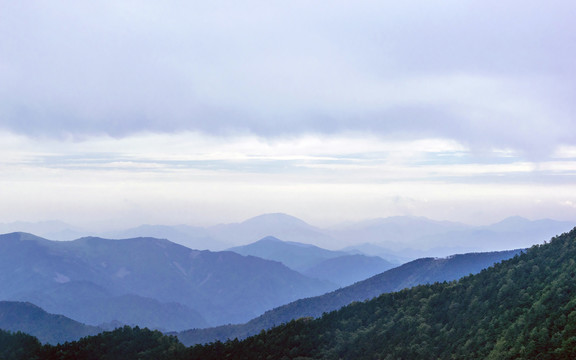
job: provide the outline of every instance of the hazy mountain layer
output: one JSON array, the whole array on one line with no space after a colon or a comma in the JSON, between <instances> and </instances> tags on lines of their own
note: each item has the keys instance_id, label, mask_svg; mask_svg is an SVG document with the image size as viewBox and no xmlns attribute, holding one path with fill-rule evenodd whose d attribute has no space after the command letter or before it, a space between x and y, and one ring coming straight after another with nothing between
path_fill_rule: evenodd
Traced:
<instances>
[{"instance_id":1,"label":"hazy mountain layer","mask_svg":"<svg viewBox=\"0 0 576 360\"><path fill-rule=\"evenodd\" d=\"M394 267L391 263L381 258L324 249L316 246L302 243L282 241L275 237L269 236L258 241L244 246L235 247L228 249L243 255L251 255L271 260L279 261L291 268L312 278L328 281L342 287L367 278Z\"/></svg>"},{"instance_id":2,"label":"hazy mountain layer","mask_svg":"<svg viewBox=\"0 0 576 360\"><path fill-rule=\"evenodd\" d=\"M456 253L503 250L528 247L554 235L569 230L573 227L573 223L546 219L532 221L518 216L508 218L489 226L473 226L455 222L431 220L423 217L403 216L380 218L354 223L343 224L328 228L315 227L295 217L280 213L257 216L238 223L202 227L183 225L170 226L162 225L144 225L134 228L118 231L100 233L101 237L112 238L153 237L166 239L194 249L220 250L234 246L246 245L268 236L274 236L284 241L310 244L333 250L342 249L367 255L379 256L391 262L399 264L417 258L433 256L445 256ZM36 233L51 239L64 240L81 237L77 234L94 235L60 222L50 222L30 223L19 222L0 225L4 232L21 231Z\"/></svg>"},{"instance_id":3,"label":"hazy mountain layer","mask_svg":"<svg viewBox=\"0 0 576 360\"><path fill-rule=\"evenodd\" d=\"M157 225L142 225L137 227L121 231L109 232L105 234L105 238L122 239L141 237L150 237L170 240L172 242L194 249L198 249L222 250L230 246L228 242L224 242L214 239L205 228L182 225L173 226Z\"/></svg>"},{"instance_id":4,"label":"hazy mountain layer","mask_svg":"<svg viewBox=\"0 0 576 360\"><path fill-rule=\"evenodd\" d=\"M399 359L574 359L576 355L576 281L576 229L555 238L548 244L533 247L526 252L477 274L465 277L459 281L423 285L388 294L363 302L355 302L338 310L324 314L320 319L304 318L286 323L242 341L215 342L207 345L186 348L173 337L145 329L125 327L61 345L40 347L31 336L0 331L0 356L16 360L46 359L63 360L104 359L205 360L235 359L239 360L332 359L382 359L386 360Z\"/></svg>"},{"instance_id":5,"label":"hazy mountain layer","mask_svg":"<svg viewBox=\"0 0 576 360\"><path fill-rule=\"evenodd\" d=\"M109 240L98 238L84 238L69 242L56 242L21 233L0 235L0 299L29 301L37 303L49 312L79 317L93 324L122 319L125 323L169 329L200 327L207 323L216 324L246 321L272 308L300 298L321 294L332 289L332 285L306 277L278 263L254 257L245 257L232 252L197 251L163 240L148 238Z\"/></svg>"},{"instance_id":6,"label":"hazy mountain layer","mask_svg":"<svg viewBox=\"0 0 576 360\"><path fill-rule=\"evenodd\" d=\"M18 302L0 301L0 329L7 330L15 332L20 331L37 337L41 342L46 343L54 344L77 340L82 337L90 335L94 335L102 331L99 327L88 326L61 315L53 315L30 303Z\"/></svg>"},{"instance_id":7,"label":"hazy mountain layer","mask_svg":"<svg viewBox=\"0 0 576 360\"><path fill-rule=\"evenodd\" d=\"M179 339L185 344L203 343L231 338L243 338L284 322L303 317L317 317L326 312L332 311L356 301L363 301L385 293L396 291L417 285L443 281L455 280L467 275L477 273L495 263L513 257L522 250L512 250L514 251L463 254L440 259L426 258L416 260L347 287L319 296L296 301L269 311L245 324L239 325L224 326L206 329L197 329L185 331L178 334Z\"/></svg>"},{"instance_id":8,"label":"hazy mountain layer","mask_svg":"<svg viewBox=\"0 0 576 360\"><path fill-rule=\"evenodd\" d=\"M341 247L341 245L333 238L321 229L313 226L295 217L284 214L279 213L275 214L266 214L254 217L240 223L226 224L217 225L207 228L208 233L214 238L221 241L233 242L239 244L245 244L250 243L268 236L272 236L287 241L297 242L319 246L323 248L332 249Z\"/></svg>"},{"instance_id":9,"label":"hazy mountain layer","mask_svg":"<svg viewBox=\"0 0 576 360\"><path fill-rule=\"evenodd\" d=\"M384 294L368 302L357 302L316 320L306 319L291 322L242 341L234 341L194 347L186 358L208 360L232 357L236 359L353 359L357 360L380 359L573 359L576 355L576 264L576 228L569 233L556 237L548 244L533 247L524 253L475 275L466 277L457 282L420 286L390 294Z\"/></svg>"},{"instance_id":10,"label":"hazy mountain layer","mask_svg":"<svg viewBox=\"0 0 576 360\"><path fill-rule=\"evenodd\" d=\"M363 280L390 269L397 266L379 257L356 254L357 255L347 255L325 260L303 271L304 274L313 278L329 281L337 284L340 286L347 286L359 281Z\"/></svg>"},{"instance_id":11,"label":"hazy mountain layer","mask_svg":"<svg viewBox=\"0 0 576 360\"><path fill-rule=\"evenodd\" d=\"M393 217L362 222L331 230L330 235L342 242L355 243L359 245L346 247L346 251L357 249L366 254L379 256L391 260L395 258L412 259L430 256L445 256L456 253L503 250L529 247L562 232L568 231L575 225L571 222L566 222L547 219L533 221L519 217L511 217L497 223L487 226L471 226L458 223L442 221L435 221L421 217Z\"/></svg>"},{"instance_id":12,"label":"hazy mountain layer","mask_svg":"<svg viewBox=\"0 0 576 360\"><path fill-rule=\"evenodd\" d=\"M227 250L243 255L251 255L266 259L278 261L295 270L302 272L326 260L341 256L348 255L348 253L324 249L313 245L290 241L284 241L272 236L268 236L250 244L231 248Z\"/></svg>"}]
</instances>

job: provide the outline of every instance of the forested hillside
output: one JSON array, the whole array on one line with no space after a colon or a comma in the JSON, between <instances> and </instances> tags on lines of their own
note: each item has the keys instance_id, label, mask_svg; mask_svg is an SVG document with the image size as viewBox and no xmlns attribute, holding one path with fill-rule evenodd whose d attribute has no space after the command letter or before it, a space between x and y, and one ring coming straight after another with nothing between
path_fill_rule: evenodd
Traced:
<instances>
[{"instance_id":1,"label":"forested hillside","mask_svg":"<svg viewBox=\"0 0 576 360\"><path fill-rule=\"evenodd\" d=\"M314 320L303 319L286 324L240 342L216 343L192 348L190 359L220 359L228 357L236 359L352 359L530 359L576 359L576 234L575 230L552 239L549 244L533 247L523 254L460 281L421 286L381 296L371 301L353 304Z\"/></svg>"},{"instance_id":2,"label":"forested hillside","mask_svg":"<svg viewBox=\"0 0 576 360\"><path fill-rule=\"evenodd\" d=\"M38 339L30 335L20 332L11 333L10 331L0 330L0 359L7 360L32 360L39 359L38 357L41 352L41 344Z\"/></svg>"},{"instance_id":3,"label":"forested hillside","mask_svg":"<svg viewBox=\"0 0 576 360\"><path fill-rule=\"evenodd\" d=\"M316 320L305 318L293 321L242 341L218 342L186 349L175 337L166 336L156 331L127 327L57 346L38 347L38 343L20 334L0 333L3 346L10 351L11 359L52 359L57 360L78 359L203 359L271 359L465 359L576 359L576 228L570 232L554 238L550 243L533 247L522 254L486 270L458 281L419 286L394 293L384 294L373 300L354 303L339 310L327 314Z\"/></svg>"}]
</instances>

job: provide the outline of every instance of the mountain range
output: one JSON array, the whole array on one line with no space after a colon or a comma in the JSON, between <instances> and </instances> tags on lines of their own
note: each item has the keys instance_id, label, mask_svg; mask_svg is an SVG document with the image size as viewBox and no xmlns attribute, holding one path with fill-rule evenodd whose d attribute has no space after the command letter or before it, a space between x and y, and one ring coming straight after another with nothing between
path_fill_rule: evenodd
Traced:
<instances>
[{"instance_id":1,"label":"mountain range","mask_svg":"<svg viewBox=\"0 0 576 360\"><path fill-rule=\"evenodd\" d=\"M170 330L246 321L272 308L300 298L318 295L334 289L334 285L307 277L277 262L230 252L214 252L193 250L166 240L151 238L113 240L91 237L70 241L51 241L26 233L0 234L0 300L28 301L41 307L51 313L61 314L90 325L114 321Z\"/></svg>"},{"instance_id":2,"label":"mountain range","mask_svg":"<svg viewBox=\"0 0 576 360\"><path fill-rule=\"evenodd\" d=\"M523 253L477 274L465 277L461 281L437 283L382 295L369 301L354 303L316 319L305 318L289 322L241 341L217 342L192 348L181 358L206 360L227 358L242 359L353 359L358 360L381 359L573 359L576 355L576 265L576 229L553 238L549 243L532 247Z\"/></svg>"},{"instance_id":3,"label":"mountain range","mask_svg":"<svg viewBox=\"0 0 576 360\"><path fill-rule=\"evenodd\" d=\"M306 317L318 317L325 313L336 310L353 302L368 300L379 295L423 284L455 280L467 275L477 273L494 264L521 254L521 249L508 251L454 255L446 258L422 258L392 269L365 280L323 295L299 300L269 311L245 324L221 326L214 328L187 330L178 334L179 339L186 345L190 345L237 338L241 339L258 333L262 330L296 319Z\"/></svg>"},{"instance_id":4,"label":"mountain range","mask_svg":"<svg viewBox=\"0 0 576 360\"><path fill-rule=\"evenodd\" d=\"M309 244L332 250L341 250L381 257L386 260L398 264L418 258L430 256L446 256L457 253L504 250L528 247L554 235L570 230L574 224L569 222L546 219L534 221L515 216L490 225L482 226L475 226L454 222L432 220L423 217L403 216L380 218L354 223L341 224L327 228L316 227L290 215L276 213L257 216L239 223L225 224L203 227L184 225L169 226L165 225L144 225L129 229L96 233L84 231L60 222L22 223L0 224L0 230L4 229L8 232L17 231L28 231L54 240L68 240L88 235L119 239L125 238L144 237L164 238L194 249L223 250L227 248L249 244L268 236L272 236L286 241Z\"/></svg>"},{"instance_id":5,"label":"mountain range","mask_svg":"<svg viewBox=\"0 0 576 360\"><path fill-rule=\"evenodd\" d=\"M346 286L385 271L396 265L376 256L368 256L360 254L352 254L345 252L328 250L313 245L294 242L286 242L273 237L269 236L258 241L244 246L234 247L228 250L244 255L250 255L281 262L292 269L310 277L328 281L341 286Z\"/></svg>"},{"instance_id":6,"label":"mountain range","mask_svg":"<svg viewBox=\"0 0 576 360\"><path fill-rule=\"evenodd\" d=\"M186 348L173 337L145 329L125 327L56 346L41 346L32 337L19 333L0 332L0 357L12 359L46 359L71 360L108 358L137 359L251 359L359 359L450 359L459 358L482 359L573 359L576 355L576 282L576 228L540 245L536 245L473 275L466 276L457 281L436 282L380 295L367 301L356 301L335 311L325 312L319 318L305 317L290 321L242 340L220 341ZM374 283L365 289L387 285L393 287L404 286L414 273L412 269L425 268L420 277L431 282L435 275L446 276L456 275L447 264L461 265L480 264L485 254L464 254L441 259L420 259L397 269L404 268L398 275L387 279L386 273L373 277ZM31 304L17 304L25 313L39 311ZM493 259L502 254L492 253Z\"/></svg>"}]
</instances>

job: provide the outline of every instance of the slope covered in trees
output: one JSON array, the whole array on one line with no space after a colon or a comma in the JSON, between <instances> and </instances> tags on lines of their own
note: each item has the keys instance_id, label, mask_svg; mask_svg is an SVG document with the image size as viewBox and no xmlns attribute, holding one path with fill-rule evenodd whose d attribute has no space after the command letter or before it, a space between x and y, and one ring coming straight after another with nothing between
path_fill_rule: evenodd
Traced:
<instances>
[{"instance_id":1,"label":"slope covered in trees","mask_svg":"<svg viewBox=\"0 0 576 360\"><path fill-rule=\"evenodd\" d=\"M41 345L37 338L21 332L17 332L13 333L5 330L0 330L0 359L5 360L34 360L39 359L38 357L41 351Z\"/></svg>"},{"instance_id":2,"label":"slope covered in trees","mask_svg":"<svg viewBox=\"0 0 576 360\"><path fill-rule=\"evenodd\" d=\"M532 247L527 252L481 272L458 281L419 286L394 293L384 294L370 301L354 303L315 320L308 318L295 320L241 341L236 340L186 348L174 337L163 335L156 331L127 327L61 345L38 348L38 343L25 336L0 332L0 342L13 354L29 351L25 357L11 356L12 359L155 359L239 359L280 359L464 359L576 359L576 229L552 239L549 244Z\"/></svg>"},{"instance_id":3,"label":"slope covered in trees","mask_svg":"<svg viewBox=\"0 0 576 360\"><path fill-rule=\"evenodd\" d=\"M364 359L451 359L455 358L492 359L576 359L576 228L570 232L554 238L549 244L532 247L525 253L460 281L421 286L381 296L368 302L355 303L315 320L294 321L242 341L219 342L204 346L199 345L191 349L190 359L220 359L228 357L236 359Z\"/></svg>"},{"instance_id":4,"label":"slope covered in trees","mask_svg":"<svg viewBox=\"0 0 576 360\"><path fill-rule=\"evenodd\" d=\"M39 353L39 358L46 360L161 360L186 359L186 349L174 336L167 336L158 331L153 331L137 327L133 328L126 326L110 332L104 332L95 336L84 338L76 342L55 346L46 346Z\"/></svg>"}]
</instances>

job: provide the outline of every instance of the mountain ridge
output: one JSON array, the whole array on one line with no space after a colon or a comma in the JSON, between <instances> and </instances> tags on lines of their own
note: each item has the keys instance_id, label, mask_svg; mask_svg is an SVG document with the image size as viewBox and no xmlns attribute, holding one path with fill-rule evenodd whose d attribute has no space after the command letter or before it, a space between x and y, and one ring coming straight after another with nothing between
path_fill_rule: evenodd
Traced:
<instances>
[{"instance_id":1,"label":"mountain ridge","mask_svg":"<svg viewBox=\"0 0 576 360\"><path fill-rule=\"evenodd\" d=\"M56 344L77 340L83 337L100 333L103 330L94 326L89 326L76 321L62 315L50 314L39 307L29 302L22 302L0 301L0 329L16 332L20 331L35 336L43 343Z\"/></svg>"},{"instance_id":2,"label":"mountain ridge","mask_svg":"<svg viewBox=\"0 0 576 360\"><path fill-rule=\"evenodd\" d=\"M289 322L241 341L218 342L191 348L187 358L207 360L225 358L233 353L235 359L281 359L287 358L310 359L446 359L464 358L477 359L572 359L576 354L576 261L576 227L572 231L556 236L549 242L531 247L525 252L474 275L466 276L458 281L419 286L393 293L385 294L366 302L356 302L315 320L303 319Z\"/></svg>"},{"instance_id":3,"label":"mountain ridge","mask_svg":"<svg viewBox=\"0 0 576 360\"><path fill-rule=\"evenodd\" d=\"M180 324L179 319L196 320L196 326L204 326L208 323L219 324L247 320L267 310L298 298L321 294L335 287L330 284L307 277L286 267L280 263L253 257L247 257L231 252L216 252L193 250L163 239L143 238L116 240L87 237L68 242L52 241L24 233L0 234L0 299L24 301L30 300L51 313L58 313L85 321L103 317L97 324L117 320L129 324L137 324L170 330L191 326ZM142 318L130 318L131 311L111 311L115 304L120 307L124 295L135 295L143 307L139 314L150 314L146 323ZM83 317L80 299L89 299L92 311L101 310L92 315ZM173 320L167 323L153 315L160 309ZM122 315L123 319L111 318L105 311ZM98 308L101 300L105 306ZM221 296L224 290L229 296ZM181 304L176 307L170 303Z\"/></svg>"},{"instance_id":4,"label":"mountain ridge","mask_svg":"<svg viewBox=\"0 0 576 360\"><path fill-rule=\"evenodd\" d=\"M498 262L512 257L518 254L523 250L513 250L500 252L460 254L447 258L421 258L354 284L319 296L301 299L268 311L244 324L225 326L203 329L194 329L181 332L176 335L186 345L190 345L236 338L240 339L256 334L262 330L299 318L312 317L319 317L324 313L336 310L353 302L364 301L385 293L401 290L408 287L439 281L451 281L470 274L478 272Z\"/></svg>"},{"instance_id":5,"label":"mountain ridge","mask_svg":"<svg viewBox=\"0 0 576 360\"><path fill-rule=\"evenodd\" d=\"M517 216L508 217L492 224L479 226L444 220L435 220L419 216L394 216L347 223L325 228L313 226L293 216L281 213L271 213L256 216L237 223L219 224L205 227L184 225L142 225L135 228L100 234L94 234L76 229L85 235L96 235L106 238L149 237L164 238L194 249L218 251L231 247L249 244L266 236L275 236L283 240L311 244L332 250L351 249L363 243L368 243L384 248L385 252L365 249L361 252L367 255L379 256L389 261L407 261L426 256L445 256L456 253L505 250L535 245L541 240L569 230L573 227L573 222L546 219L530 220ZM53 232L37 233L33 231L28 231L47 238L53 238L46 235L55 235L54 239L63 240ZM25 227L13 230L26 231L26 227L34 229L36 223L20 223ZM58 231L65 231L65 224L55 224L61 227ZM511 243L506 247L506 240ZM68 235L65 240L71 239Z\"/></svg>"}]
</instances>

